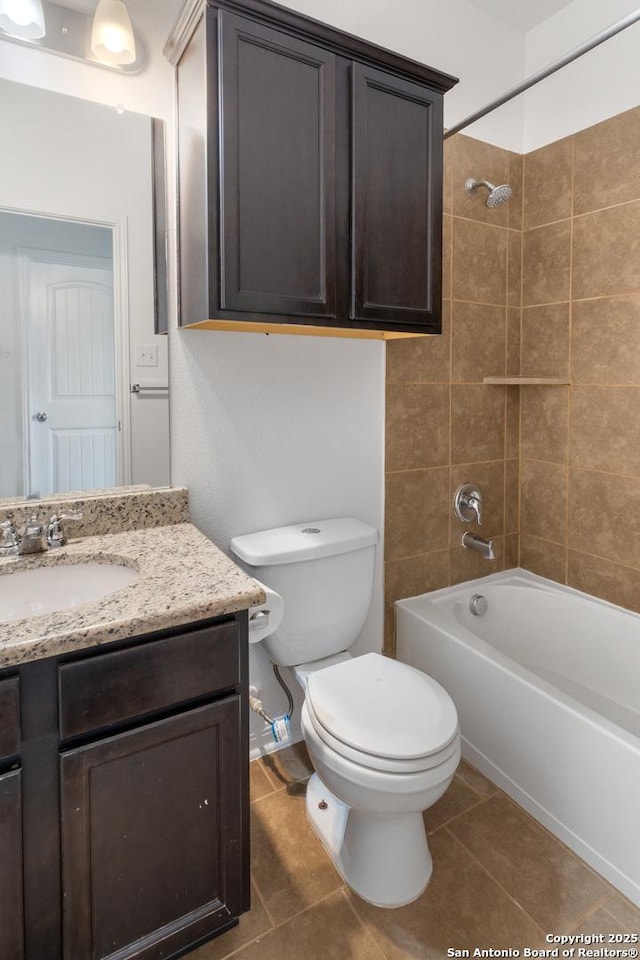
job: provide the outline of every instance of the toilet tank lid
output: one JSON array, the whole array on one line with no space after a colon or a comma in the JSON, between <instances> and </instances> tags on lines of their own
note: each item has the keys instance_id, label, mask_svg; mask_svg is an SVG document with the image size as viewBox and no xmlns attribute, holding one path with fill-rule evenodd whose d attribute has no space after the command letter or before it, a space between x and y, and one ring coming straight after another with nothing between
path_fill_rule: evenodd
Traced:
<instances>
[{"instance_id":1,"label":"toilet tank lid","mask_svg":"<svg viewBox=\"0 0 640 960\"><path fill-rule=\"evenodd\" d=\"M251 566L265 566L305 561L347 553L377 544L379 538L377 529L355 518L340 518L305 522L234 537L230 545L232 553Z\"/></svg>"}]
</instances>

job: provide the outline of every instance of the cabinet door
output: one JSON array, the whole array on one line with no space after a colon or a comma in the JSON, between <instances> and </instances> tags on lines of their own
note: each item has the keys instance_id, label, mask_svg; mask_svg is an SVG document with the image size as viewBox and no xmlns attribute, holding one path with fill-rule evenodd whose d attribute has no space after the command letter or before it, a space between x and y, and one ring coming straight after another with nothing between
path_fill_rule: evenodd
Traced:
<instances>
[{"instance_id":1,"label":"cabinet door","mask_svg":"<svg viewBox=\"0 0 640 960\"><path fill-rule=\"evenodd\" d=\"M242 788L241 765L247 757L240 745L240 698L235 696L63 754L61 758L62 864L64 902L63 953L65 960L78 960L110 958L148 960L171 955L203 938L236 917L245 907L243 850L249 842L242 830Z\"/></svg>"},{"instance_id":2,"label":"cabinet door","mask_svg":"<svg viewBox=\"0 0 640 960\"><path fill-rule=\"evenodd\" d=\"M0 776L0 960L20 960L24 957L22 836L21 771L15 770Z\"/></svg>"},{"instance_id":3,"label":"cabinet door","mask_svg":"<svg viewBox=\"0 0 640 960\"><path fill-rule=\"evenodd\" d=\"M219 14L220 152L220 305L223 310L298 317L335 318L336 279L335 246L335 56L324 49L221 10Z\"/></svg>"},{"instance_id":4,"label":"cabinet door","mask_svg":"<svg viewBox=\"0 0 640 960\"><path fill-rule=\"evenodd\" d=\"M441 330L442 131L442 99L440 94L357 62L353 65L352 140L352 293L351 316L355 326L361 321L378 321L378 326L437 333Z\"/></svg>"}]
</instances>

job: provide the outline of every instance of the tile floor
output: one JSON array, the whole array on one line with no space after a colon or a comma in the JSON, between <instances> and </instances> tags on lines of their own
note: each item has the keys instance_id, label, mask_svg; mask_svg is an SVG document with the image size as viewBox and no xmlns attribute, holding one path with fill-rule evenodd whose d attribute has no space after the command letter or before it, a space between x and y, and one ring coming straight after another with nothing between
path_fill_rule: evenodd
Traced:
<instances>
[{"instance_id":1,"label":"tile floor","mask_svg":"<svg viewBox=\"0 0 640 960\"><path fill-rule=\"evenodd\" d=\"M253 906L234 929L189 954L188 960L318 960L419 960L447 958L447 949L470 950L486 948L519 950L551 948L544 934L640 933L640 912L481 774L463 761L446 795L424 815L435 866L429 889L414 903L396 910L380 910L362 901L344 885L306 821L304 797L306 780L312 771L303 743L251 763Z\"/></svg>"}]
</instances>

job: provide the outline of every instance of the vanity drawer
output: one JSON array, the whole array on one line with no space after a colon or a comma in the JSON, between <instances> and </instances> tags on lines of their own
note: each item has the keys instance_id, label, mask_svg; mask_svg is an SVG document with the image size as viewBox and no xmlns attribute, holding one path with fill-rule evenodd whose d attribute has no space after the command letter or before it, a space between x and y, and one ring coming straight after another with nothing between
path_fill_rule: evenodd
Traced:
<instances>
[{"instance_id":1,"label":"vanity drawer","mask_svg":"<svg viewBox=\"0 0 640 960\"><path fill-rule=\"evenodd\" d=\"M19 677L12 677L0 681L0 760L20 753L20 716Z\"/></svg>"},{"instance_id":2,"label":"vanity drawer","mask_svg":"<svg viewBox=\"0 0 640 960\"><path fill-rule=\"evenodd\" d=\"M182 632L164 639L141 644L131 648L94 656L78 662L61 665L58 674L60 735L63 740L150 714L157 713L238 685L240 677L240 632L237 622L229 622Z\"/></svg>"}]
</instances>

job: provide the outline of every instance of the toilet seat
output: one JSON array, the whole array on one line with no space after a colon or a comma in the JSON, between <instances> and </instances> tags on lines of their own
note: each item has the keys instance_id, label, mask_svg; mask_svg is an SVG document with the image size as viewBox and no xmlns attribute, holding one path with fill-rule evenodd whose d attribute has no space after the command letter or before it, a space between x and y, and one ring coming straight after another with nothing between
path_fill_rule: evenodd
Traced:
<instances>
[{"instance_id":1,"label":"toilet seat","mask_svg":"<svg viewBox=\"0 0 640 960\"><path fill-rule=\"evenodd\" d=\"M315 672L308 677L306 704L309 720L317 736L330 748L340 755L364 767L384 772L405 773L425 771L447 761L458 749L458 726L456 708L446 691L429 676L405 664L372 653L338 663Z\"/></svg>"}]
</instances>

